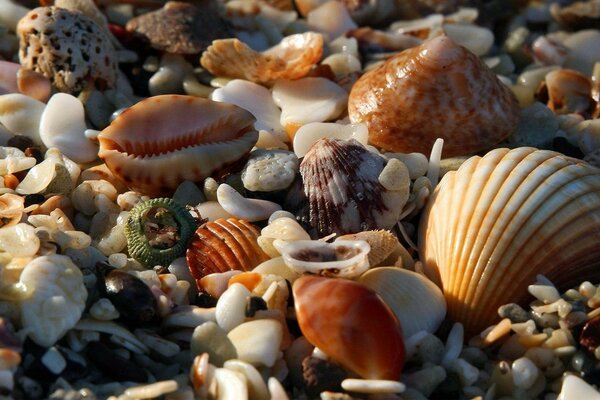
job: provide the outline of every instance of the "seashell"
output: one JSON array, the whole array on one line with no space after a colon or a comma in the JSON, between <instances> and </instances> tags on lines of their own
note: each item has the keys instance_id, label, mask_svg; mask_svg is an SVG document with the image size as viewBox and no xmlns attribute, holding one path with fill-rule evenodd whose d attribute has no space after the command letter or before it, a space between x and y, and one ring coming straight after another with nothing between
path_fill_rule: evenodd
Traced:
<instances>
[{"instance_id":1,"label":"seashell","mask_svg":"<svg viewBox=\"0 0 600 400\"><path fill-rule=\"evenodd\" d=\"M401 245L397 237L388 230L373 230L371 231L365 231L352 234L343 235L336 238L336 241L341 240L357 240L366 241L370 247L370 251L368 255L368 260L371 267L377 266L395 251Z\"/></svg>"},{"instance_id":2,"label":"seashell","mask_svg":"<svg viewBox=\"0 0 600 400\"><path fill-rule=\"evenodd\" d=\"M596 281L599 277L600 254L597 245L600 222L600 170L554 152L529 148L495 149L483 157L472 157L455 172L447 173L432 195L421 219L419 242L420 252L427 274L441 284L448 304L448 317L464 324L467 332L474 334L496 321L498 306L512 302L526 302L527 286L534 283L536 275L543 274L560 288L568 288L584 280Z\"/></svg>"},{"instance_id":3,"label":"seashell","mask_svg":"<svg viewBox=\"0 0 600 400\"><path fill-rule=\"evenodd\" d=\"M214 75L232 78L239 78L258 83L270 83L280 79L298 79L307 75L312 67L320 60L323 49L323 39L321 35L313 32L287 36L277 45L260 53L255 51L237 39L229 39L215 40L202 55L200 62L203 67Z\"/></svg>"},{"instance_id":4,"label":"seashell","mask_svg":"<svg viewBox=\"0 0 600 400\"><path fill-rule=\"evenodd\" d=\"M545 82L548 93L548 107L557 114L584 113L588 112L594 104L591 94L591 82L588 77L574 70L562 69L549 72L545 78Z\"/></svg>"},{"instance_id":5,"label":"seashell","mask_svg":"<svg viewBox=\"0 0 600 400\"><path fill-rule=\"evenodd\" d=\"M39 127L40 119L46 105L40 101L19 93L0 95L0 123L14 134L24 135L32 139L36 145L43 146L39 133Z\"/></svg>"},{"instance_id":6,"label":"seashell","mask_svg":"<svg viewBox=\"0 0 600 400\"><path fill-rule=\"evenodd\" d=\"M258 199L245 198L231 186L226 184L220 184L217 190L217 198L219 203L223 208L226 211L236 217L242 219L252 222L265 220L274 212L281 209L280 205L270 201Z\"/></svg>"},{"instance_id":7,"label":"seashell","mask_svg":"<svg viewBox=\"0 0 600 400\"><path fill-rule=\"evenodd\" d=\"M336 279L312 276L304 276L294 282L293 289L296 313L300 329L308 341L323 351L335 362L366 379L381 379L398 380L403 367L405 350L401 328L396 318L391 311L374 291L361 284L343 279Z\"/></svg>"},{"instance_id":8,"label":"seashell","mask_svg":"<svg viewBox=\"0 0 600 400\"><path fill-rule=\"evenodd\" d=\"M445 157L475 152L486 149L506 138L517 124L519 117L518 103L512 92L497 79L495 75L477 56L455 43L446 36L439 36L415 48L407 50L391 58L379 67L364 74L353 87L349 97L348 108L350 119L353 123L364 122L369 127L369 142L391 152L415 152L428 153L437 137L445 140ZM429 112L420 110L436 110L444 117L430 118ZM391 76L394 80L394 85L388 83Z\"/></svg>"},{"instance_id":9,"label":"seashell","mask_svg":"<svg viewBox=\"0 0 600 400\"><path fill-rule=\"evenodd\" d=\"M24 212L24 197L14 194L6 193L1 195L0 196L0 227L7 227L15 225L20 222Z\"/></svg>"},{"instance_id":10,"label":"seashell","mask_svg":"<svg viewBox=\"0 0 600 400\"><path fill-rule=\"evenodd\" d=\"M166 95L153 97L143 100L123 112L105 129L98 136L100 147L99 156L113 173L117 177L132 189L148 195L157 195L175 190L182 181L200 181L216 171L236 161L250 151L257 139L257 133L250 127L255 120L250 113L233 105L215 102L206 99L189 96Z\"/></svg>"},{"instance_id":11,"label":"seashell","mask_svg":"<svg viewBox=\"0 0 600 400\"><path fill-rule=\"evenodd\" d=\"M276 104L282 109L281 118L281 124L287 129L289 125L295 125L300 126L312 122L322 122L332 120L338 117L342 112L346 105L348 97L347 93L342 87L327 79L316 77L293 80L282 80L277 82L273 88L273 98Z\"/></svg>"},{"instance_id":12,"label":"seashell","mask_svg":"<svg viewBox=\"0 0 600 400\"><path fill-rule=\"evenodd\" d=\"M349 139L355 139L365 147L368 143L368 130L366 124L354 124L344 125L337 123L329 123L313 122L304 125L298 129L294 136L293 144L293 148L298 158L302 158L318 140L324 137L348 140Z\"/></svg>"},{"instance_id":13,"label":"seashell","mask_svg":"<svg viewBox=\"0 0 600 400\"><path fill-rule=\"evenodd\" d=\"M330 243L314 240L300 240L289 243L282 247L281 251L283 259L287 266L297 273L301 274L306 272L323 276L333 277L352 278L358 277L369 268L369 262L368 255L370 251L370 246L365 240L340 240Z\"/></svg>"},{"instance_id":14,"label":"seashell","mask_svg":"<svg viewBox=\"0 0 600 400\"><path fill-rule=\"evenodd\" d=\"M116 55L110 38L104 29L88 17L78 12L56 7L39 7L32 10L18 22L17 31L20 41L19 59L23 67L40 73L50 79L58 90L66 92L80 92L90 81L101 81L111 88L115 85L117 77L117 64ZM57 49L53 43L60 43Z\"/></svg>"},{"instance_id":15,"label":"seashell","mask_svg":"<svg viewBox=\"0 0 600 400\"><path fill-rule=\"evenodd\" d=\"M188 3L176 1L168 1L161 9L143 14L128 20L126 27L127 31L132 32L146 39L150 44L152 48L169 53L180 54L200 54L214 40L233 36L233 33L228 25L219 14L217 1L210 0L202 3L201 7Z\"/></svg>"},{"instance_id":16,"label":"seashell","mask_svg":"<svg viewBox=\"0 0 600 400\"><path fill-rule=\"evenodd\" d=\"M83 105L76 97L66 93L58 93L52 96L40 118L40 126L39 133L42 141L47 148L56 147L65 155L74 161L80 163L88 163L96 160L98 151L98 146L84 135L84 132L87 128L85 121L85 113Z\"/></svg>"},{"instance_id":17,"label":"seashell","mask_svg":"<svg viewBox=\"0 0 600 400\"><path fill-rule=\"evenodd\" d=\"M285 150L266 150L258 149L251 152L247 163L242 172L241 178L245 189L252 191L272 192L273 191L283 190L289 187L296 177L299 167L299 161L297 156L292 152Z\"/></svg>"},{"instance_id":18,"label":"seashell","mask_svg":"<svg viewBox=\"0 0 600 400\"><path fill-rule=\"evenodd\" d=\"M249 271L269 257L261 250L257 243L259 232L257 228L246 221L230 218L226 220L222 219L207 223L198 228L188 246L186 257L190 271L201 290L201 285L199 281L203 276L213 273L234 270Z\"/></svg>"},{"instance_id":19,"label":"seashell","mask_svg":"<svg viewBox=\"0 0 600 400\"><path fill-rule=\"evenodd\" d=\"M561 6L561 2L555 2L551 4L549 9L552 16L560 25L568 29L575 30L580 30L590 28L598 28L600 21L600 1L596 0L590 1L581 1L562 3L565 6Z\"/></svg>"},{"instance_id":20,"label":"seashell","mask_svg":"<svg viewBox=\"0 0 600 400\"><path fill-rule=\"evenodd\" d=\"M29 169L36 165L36 159L33 157L27 157L24 152L14 147L6 147L2 146L0 149L0 175L5 176L3 175L12 174Z\"/></svg>"},{"instance_id":21,"label":"seashell","mask_svg":"<svg viewBox=\"0 0 600 400\"><path fill-rule=\"evenodd\" d=\"M438 329L446 314L446 301L442 292L436 285L424 276L414 272L394 267L381 267L371 269L361 276L358 281L376 292L390 308L400 323L405 337L409 337L421 331L433 333Z\"/></svg>"},{"instance_id":22,"label":"seashell","mask_svg":"<svg viewBox=\"0 0 600 400\"><path fill-rule=\"evenodd\" d=\"M565 63L569 50L563 45L552 39L545 36L540 36L531 45L535 60L540 64L545 65L562 65Z\"/></svg>"},{"instance_id":23,"label":"seashell","mask_svg":"<svg viewBox=\"0 0 600 400\"><path fill-rule=\"evenodd\" d=\"M294 218L286 217L281 217L273 220L265 227L261 230L261 234L257 240L259 246L271 257L277 257L280 255L274 244L275 241L286 243L301 240L310 240L310 236Z\"/></svg>"},{"instance_id":24,"label":"seashell","mask_svg":"<svg viewBox=\"0 0 600 400\"><path fill-rule=\"evenodd\" d=\"M309 12L306 17L306 21L311 29L322 33L328 37L331 40L343 35L349 31L357 28L356 24L351 17L347 7L341 1L327 1Z\"/></svg>"},{"instance_id":25,"label":"seashell","mask_svg":"<svg viewBox=\"0 0 600 400\"><path fill-rule=\"evenodd\" d=\"M334 232L340 234L352 233L372 229L388 229L395 225L408 198L409 187L385 187L379 179L386 166L386 162L382 157L367 150L355 140L346 141L326 138L318 141L305 156L300 166L300 171L304 187L304 191L309 203L309 223L317 232L322 237Z\"/></svg>"}]
</instances>

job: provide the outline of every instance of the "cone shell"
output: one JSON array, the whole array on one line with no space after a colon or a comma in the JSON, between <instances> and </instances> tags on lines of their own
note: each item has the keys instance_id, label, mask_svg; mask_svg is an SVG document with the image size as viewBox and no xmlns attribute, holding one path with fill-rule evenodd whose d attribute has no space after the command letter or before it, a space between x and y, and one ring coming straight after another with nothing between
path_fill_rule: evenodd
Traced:
<instances>
[{"instance_id":1,"label":"cone shell","mask_svg":"<svg viewBox=\"0 0 600 400\"><path fill-rule=\"evenodd\" d=\"M230 218L226 220L222 219L207 223L198 228L188 246L186 257L188 266L192 275L201 289L199 280L204 276L209 274L234 270L249 271L269 258L256 243L260 232L255 226L244 220Z\"/></svg>"},{"instance_id":2,"label":"cone shell","mask_svg":"<svg viewBox=\"0 0 600 400\"><path fill-rule=\"evenodd\" d=\"M379 67L366 73L355 83L350 94L348 106L350 119L354 123L364 122L368 125L370 143L387 151L404 153L417 152L428 154L437 138L444 139L444 157L468 154L487 149L507 138L516 126L520 115L517 100L512 93L478 57L446 36L439 36L417 47L409 49L391 58Z\"/></svg>"},{"instance_id":3,"label":"cone shell","mask_svg":"<svg viewBox=\"0 0 600 400\"><path fill-rule=\"evenodd\" d=\"M162 95L143 100L123 112L105 129L98 136L100 145L99 156L115 176L132 189L151 196L170 194L185 180L199 181L239 160L249 152L258 139L258 135L253 126L255 120L251 113L231 104L216 102L198 97L177 95Z\"/></svg>"},{"instance_id":4,"label":"cone shell","mask_svg":"<svg viewBox=\"0 0 600 400\"><path fill-rule=\"evenodd\" d=\"M296 313L300 329L308 341L323 351L337 363L366 379L381 379L398 380L404 363L404 345L400 325L392 312L374 291L361 284L343 279L304 276L293 283L293 290Z\"/></svg>"},{"instance_id":5,"label":"cone shell","mask_svg":"<svg viewBox=\"0 0 600 400\"><path fill-rule=\"evenodd\" d=\"M378 179L386 163L382 157L365 149L360 143L354 140L348 141L324 137L314 144L304 158L300 165L300 171L304 187L304 191L309 203L309 222L321 237L334 233L343 234L359 232L368 229L386 229L394 226L408 197L408 187L397 190L386 189Z\"/></svg>"},{"instance_id":6,"label":"cone shell","mask_svg":"<svg viewBox=\"0 0 600 400\"><path fill-rule=\"evenodd\" d=\"M504 149L493 150L483 157L471 157L457 171L447 173L434 192L422 216L420 230L420 253L428 274L441 282L448 306L448 317L464 324L468 333L474 334L498 320L497 310L500 305L513 302L527 302L527 286L533 284L537 274L542 274L563 290L587 280L598 281L600 275L600 170L585 163L554 152L523 147L512 150Z\"/></svg>"}]
</instances>

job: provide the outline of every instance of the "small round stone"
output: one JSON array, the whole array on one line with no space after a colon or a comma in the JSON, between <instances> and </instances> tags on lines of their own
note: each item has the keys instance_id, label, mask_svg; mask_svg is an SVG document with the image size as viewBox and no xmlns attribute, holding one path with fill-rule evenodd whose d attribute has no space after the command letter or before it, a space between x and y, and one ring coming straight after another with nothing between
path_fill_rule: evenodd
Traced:
<instances>
[{"instance_id":1,"label":"small round stone","mask_svg":"<svg viewBox=\"0 0 600 400\"><path fill-rule=\"evenodd\" d=\"M282 150L263 150L259 149L252 152L248 161L242 173L242 181L246 190L267 192L285 189L291 185L299 169L299 162L298 158L293 152Z\"/></svg>"},{"instance_id":2,"label":"small round stone","mask_svg":"<svg viewBox=\"0 0 600 400\"><path fill-rule=\"evenodd\" d=\"M512 375L514 384L518 387L526 389L532 387L536 380L539 374L539 371L536 365L528 358L523 357L516 360L512 363Z\"/></svg>"}]
</instances>

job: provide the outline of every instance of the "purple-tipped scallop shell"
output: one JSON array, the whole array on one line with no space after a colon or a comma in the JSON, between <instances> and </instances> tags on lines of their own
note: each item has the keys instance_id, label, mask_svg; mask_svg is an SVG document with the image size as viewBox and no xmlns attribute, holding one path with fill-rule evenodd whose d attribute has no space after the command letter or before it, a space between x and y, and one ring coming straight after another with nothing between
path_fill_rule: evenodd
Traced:
<instances>
[{"instance_id":1,"label":"purple-tipped scallop shell","mask_svg":"<svg viewBox=\"0 0 600 400\"><path fill-rule=\"evenodd\" d=\"M381 179L382 172L386 166L386 161L380 156L369 151L355 140L348 141L329 138L324 138L315 143L303 159L300 168L304 189L309 205L309 222L321 237L334 232L340 234L352 233L372 229L389 229L397 222L402 209L408 198L408 185L389 185Z\"/></svg>"}]
</instances>

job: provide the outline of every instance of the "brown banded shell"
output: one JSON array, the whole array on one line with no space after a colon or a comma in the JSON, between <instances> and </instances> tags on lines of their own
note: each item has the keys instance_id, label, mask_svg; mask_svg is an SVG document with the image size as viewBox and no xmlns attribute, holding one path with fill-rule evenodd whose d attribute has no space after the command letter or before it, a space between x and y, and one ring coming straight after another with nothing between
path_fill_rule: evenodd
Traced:
<instances>
[{"instance_id":1,"label":"brown banded shell","mask_svg":"<svg viewBox=\"0 0 600 400\"><path fill-rule=\"evenodd\" d=\"M249 271L269 258L257 244L257 239L260 234L258 228L246 221L233 218L226 219L219 219L213 222L209 222L198 228L188 246L186 257L189 269L200 288L199 280L204 276L209 274L234 270Z\"/></svg>"},{"instance_id":2,"label":"brown banded shell","mask_svg":"<svg viewBox=\"0 0 600 400\"><path fill-rule=\"evenodd\" d=\"M423 214L419 231L420 253L428 274L440 282L448 305L448 317L463 323L467 332L473 334L497 321L497 307L508 302L527 302L527 287L534 283L538 274L546 276L562 290L586 280L598 281L600 274L600 169L551 151L523 147L512 150L496 149L481 157L471 157L458 170L447 173L435 190Z\"/></svg>"},{"instance_id":3,"label":"brown banded shell","mask_svg":"<svg viewBox=\"0 0 600 400\"><path fill-rule=\"evenodd\" d=\"M366 73L356 82L350 93L348 107L350 119L354 123L366 122L369 132L369 143L388 151L408 153L417 152L428 154L437 138L444 138L444 157L468 154L487 149L507 138L517 125L520 113L518 104L514 95L478 57L446 36L438 36L417 47L406 50L388 60L379 67Z\"/></svg>"},{"instance_id":4,"label":"brown banded shell","mask_svg":"<svg viewBox=\"0 0 600 400\"><path fill-rule=\"evenodd\" d=\"M323 38L321 34L310 32L287 36L277 45L260 53L253 50L238 39L229 39L215 40L202 55L200 62L203 68L217 76L243 79L259 83L271 83L278 79L286 79L291 80L303 78L320 59L323 51Z\"/></svg>"},{"instance_id":5,"label":"brown banded shell","mask_svg":"<svg viewBox=\"0 0 600 400\"><path fill-rule=\"evenodd\" d=\"M354 139L349 141L331 138L324 138L316 142L304 157L300 165L300 171L304 187L304 192L309 202L309 223L317 232L322 237L334 232L340 234L353 233L371 229L390 229L397 221L408 197L408 187L384 186L379 178L386 167L386 160L378 155L369 151Z\"/></svg>"},{"instance_id":6,"label":"brown banded shell","mask_svg":"<svg viewBox=\"0 0 600 400\"><path fill-rule=\"evenodd\" d=\"M185 180L200 181L244 157L257 141L258 135L253 126L255 120L251 113L231 104L216 102L198 97L177 95L164 95L149 98L141 101L123 112L105 129L98 136L100 144L99 156L115 176L132 189L151 196L168 194Z\"/></svg>"}]
</instances>

